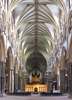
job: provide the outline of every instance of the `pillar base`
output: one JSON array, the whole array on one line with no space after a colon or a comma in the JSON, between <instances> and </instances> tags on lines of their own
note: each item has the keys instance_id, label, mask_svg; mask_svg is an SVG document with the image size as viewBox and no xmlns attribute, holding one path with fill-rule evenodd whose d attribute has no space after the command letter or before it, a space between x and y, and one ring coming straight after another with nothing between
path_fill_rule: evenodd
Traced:
<instances>
[{"instance_id":1,"label":"pillar base","mask_svg":"<svg viewBox=\"0 0 72 100\"><path fill-rule=\"evenodd\" d=\"M0 93L0 97L6 97L6 94L4 93Z\"/></svg>"},{"instance_id":2,"label":"pillar base","mask_svg":"<svg viewBox=\"0 0 72 100\"><path fill-rule=\"evenodd\" d=\"M72 94L70 95L69 93L68 98L72 98Z\"/></svg>"}]
</instances>

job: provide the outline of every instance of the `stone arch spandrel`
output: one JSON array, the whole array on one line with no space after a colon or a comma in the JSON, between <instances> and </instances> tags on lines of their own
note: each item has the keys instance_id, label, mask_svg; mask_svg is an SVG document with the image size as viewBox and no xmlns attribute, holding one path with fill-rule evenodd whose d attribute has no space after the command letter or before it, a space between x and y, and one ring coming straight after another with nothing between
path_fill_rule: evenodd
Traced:
<instances>
[{"instance_id":1,"label":"stone arch spandrel","mask_svg":"<svg viewBox=\"0 0 72 100\"><path fill-rule=\"evenodd\" d=\"M5 61L5 44L3 35L0 35L0 59L1 61Z\"/></svg>"},{"instance_id":2,"label":"stone arch spandrel","mask_svg":"<svg viewBox=\"0 0 72 100\"><path fill-rule=\"evenodd\" d=\"M60 68L61 70L65 69L66 65L66 57L67 53L65 47L62 48L62 49L60 61Z\"/></svg>"},{"instance_id":3,"label":"stone arch spandrel","mask_svg":"<svg viewBox=\"0 0 72 100\"><path fill-rule=\"evenodd\" d=\"M15 61L15 74L18 74L18 61L16 56Z\"/></svg>"}]
</instances>

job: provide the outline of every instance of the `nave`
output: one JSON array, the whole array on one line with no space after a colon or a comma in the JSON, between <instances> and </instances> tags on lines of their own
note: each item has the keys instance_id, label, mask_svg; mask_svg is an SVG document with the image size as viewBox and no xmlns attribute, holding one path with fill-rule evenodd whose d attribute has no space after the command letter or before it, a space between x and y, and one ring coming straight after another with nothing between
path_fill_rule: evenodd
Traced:
<instances>
[{"instance_id":1,"label":"nave","mask_svg":"<svg viewBox=\"0 0 72 100\"><path fill-rule=\"evenodd\" d=\"M61 98L68 99L68 97L72 97L72 0L0 0L0 97L3 97L6 92L6 98L4 99L15 99L19 98L24 99L22 98L30 99L34 98L34 96L28 97L13 97L9 96L11 92L12 93L14 94L23 93L28 93L26 92L34 93L32 92L41 93L43 92L48 93L54 93L58 92L63 94L67 94L66 98L65 96L56 98ZM50 97L45 97L35 96L35 99L46 98L48 99Z\"/></svg>"}]
</instances>

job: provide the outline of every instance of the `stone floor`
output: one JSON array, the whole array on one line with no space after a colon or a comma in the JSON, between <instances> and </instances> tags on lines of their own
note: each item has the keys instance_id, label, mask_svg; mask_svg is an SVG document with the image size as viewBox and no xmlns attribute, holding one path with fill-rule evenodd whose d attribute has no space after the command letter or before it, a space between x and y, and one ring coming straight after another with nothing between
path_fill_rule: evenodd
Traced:
<instances>
[{"instance_id":1,"label":"stone floor","mask_svg":"<svg viewBox=\"0 0 72 100\"><path fill-rule=\"evenodd\" d=\"M68 98L68 96L63 96L53 97L55 96L51 97L45 97L37 95L34 95L30 96L26 97L28 96L8 96L1 98L0 96L0 100L72 100L72 98Z\"/></svg>"}]
</instances>

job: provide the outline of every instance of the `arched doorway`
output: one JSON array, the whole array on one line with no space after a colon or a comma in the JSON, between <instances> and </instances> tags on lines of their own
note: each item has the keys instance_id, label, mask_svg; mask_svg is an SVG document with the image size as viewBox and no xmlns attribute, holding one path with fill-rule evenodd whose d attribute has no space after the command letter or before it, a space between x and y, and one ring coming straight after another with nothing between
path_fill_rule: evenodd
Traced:
<instances>
[{"instance_id":1,"label":"arched doorway","mask_svg":"<svg viewBox=\"0 0 72 100\"><path fill-rule=\"evenodd\" d=\"M36 86L34 89L34 92L38 92L38 90Z\"/></svg>"}]
</instances>

